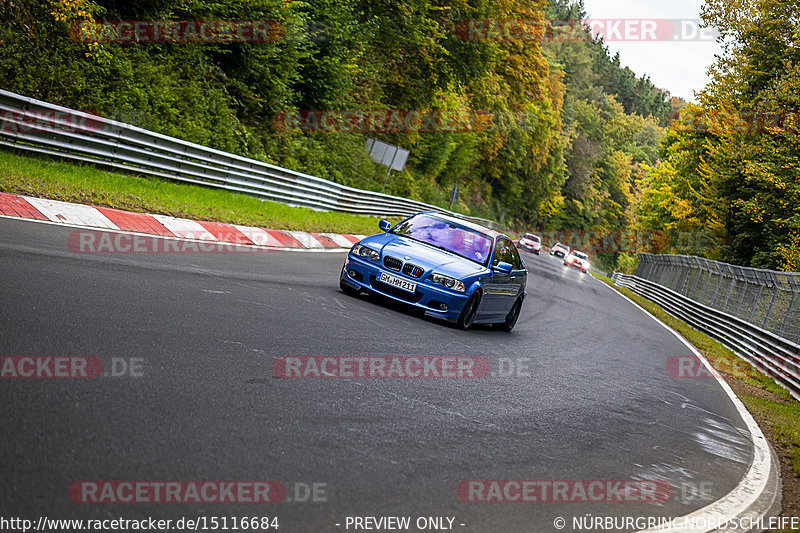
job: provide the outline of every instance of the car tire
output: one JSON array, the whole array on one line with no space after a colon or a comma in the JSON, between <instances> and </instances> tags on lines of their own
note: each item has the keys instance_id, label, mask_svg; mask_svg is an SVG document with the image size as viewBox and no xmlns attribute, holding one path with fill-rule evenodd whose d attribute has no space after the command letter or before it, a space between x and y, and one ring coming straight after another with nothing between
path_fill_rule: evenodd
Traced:
<instances>
[{"instance_id":1,"label":"car tire","mask_svg":"<svg viewBox=\"0 0 800 533\"><path fill-rule=\"evenodd\" d=\"M470 328L473 322L480 304L482 296L481 290L476 290L470 297L465 304L459 317L457 322L457 326L459 329L466 330Z\"/></svg>"},{"instance_id":2,"label":"car tire","mask_svg":"<svg viewBox=\"0 0 800 533\"><path fill-rule=\"evenodd\" d=\"M505 321L496 325L497 328L507 332L511 332L515 326L519 317L521 310L522 304L524 299L524 295L521 295L516 301L506 318Z\"/></svg>"}]
</instances>

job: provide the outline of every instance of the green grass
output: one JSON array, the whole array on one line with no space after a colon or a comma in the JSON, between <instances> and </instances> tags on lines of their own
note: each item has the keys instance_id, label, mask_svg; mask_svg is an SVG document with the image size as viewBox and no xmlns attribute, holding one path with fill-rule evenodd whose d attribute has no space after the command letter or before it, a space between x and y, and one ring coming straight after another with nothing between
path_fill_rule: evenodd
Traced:
<instances>
[{"instance_id":1,"label":"green grass","mask_svg":"<svg viewBox=\"0 0 800 533\"><path fill-rule=\"evenodd\" d=\"M694 329L684 322L670 315L654 303L622 287L615 286L608 277L592 273L597 278L611 286L632 300L679 333L699 350L720 373L727 377L732 377L750 387L766 392L768 394L754 394L736 393L764 430L772 434L772 444L782 449L795 476L800 477L800 402L794 400L788 391L779 385L771 378L759 372L729 349L705 334ZM730 370L735 370L732 376Z\"/></svg>"},{"instance_id":2,"label":"green grass","mask_svg":"<svg viewBox=\"0 0 800 533\"><path fill-rule=\"evenodd\" d=\"M292 207L222 190L137 175L108 172L92 166L21 155L3 150L0 154L0 191L78 203L103 206L132 211L162 214L185 218L241 224L266 228L338 233L371 234L378 232L378 218Z\"/></svg>"}]
</instances>

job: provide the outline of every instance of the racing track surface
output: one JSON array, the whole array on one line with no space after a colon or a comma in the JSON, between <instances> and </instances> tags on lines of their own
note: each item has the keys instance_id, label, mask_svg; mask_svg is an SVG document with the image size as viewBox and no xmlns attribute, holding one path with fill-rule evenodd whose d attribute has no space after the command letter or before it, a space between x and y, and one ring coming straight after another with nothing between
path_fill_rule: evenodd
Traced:
<instances>
[{"instance_id":1,"label":"racing track surface","mask_svg":"<svg viewBox=\"0 0 800 533\"><path fill-rule=\"evenodd\" d=\"M529 270L528 294L519 323L512 334L485 329L463 332L365 298L348 297L338 290L337 279L344 253L132 254L78 255L66 250L70 228L0 218L0 355L93 355L103 360L143 358L143 376L71 380L0 379L0 417L2 421L0 508L1 516L80 518L214 516L278 516L283 532L342 532L347 515L455 516L455 530L467 532L554 531L553 518L585 515L680 516L726 495L739 481L751 460L751 442L741 418L714 379L673 379L665 370L668 358L690 353L674 336L602 284L546 255L523 254ZM293 490L294 483L325 483L327 502L217 505L78 504L69 499L68 486L79 480L277 480ZM272 361L279 356L460 355L487 357L497 371L501 357L514 366L527 360L527 374L477 379L280 379L273 376ZM465 503L456 498L456 484L467 479L604 480L666 480L676 492L666 503ZM707 493L692 497L692 488L708 482Z\"/></svg>"}]
</instances>

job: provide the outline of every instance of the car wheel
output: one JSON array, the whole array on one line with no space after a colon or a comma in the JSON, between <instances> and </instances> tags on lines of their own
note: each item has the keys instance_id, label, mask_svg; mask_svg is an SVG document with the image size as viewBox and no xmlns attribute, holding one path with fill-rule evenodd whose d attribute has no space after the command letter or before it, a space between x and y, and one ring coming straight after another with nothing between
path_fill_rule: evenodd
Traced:
<instances>
[{"instance_id":1,"label":"car wheel","mask_svg":"<svg viewBox=\"0 0 800 533\"><path fill-rule=\"evenodd\" d=\"M516 301L514 305L511 310L507 316L505 321L497 325L499 329L509 332L514 328L516 324L520 314L524 296L520 296Z\"/></svg>"},{"instance_id":2,"label":"car wheel","mask_svg":"<svg viewBox=\"0 0 800 533\"><path fill-rule=\"evenodd\" d=\"M467 330L472 324L476 315L482 296L480 290L476 290L470 297L463 307L461 314L458 319L457 324L458 327L463 330Z\"/></svg>"}]
</instances>

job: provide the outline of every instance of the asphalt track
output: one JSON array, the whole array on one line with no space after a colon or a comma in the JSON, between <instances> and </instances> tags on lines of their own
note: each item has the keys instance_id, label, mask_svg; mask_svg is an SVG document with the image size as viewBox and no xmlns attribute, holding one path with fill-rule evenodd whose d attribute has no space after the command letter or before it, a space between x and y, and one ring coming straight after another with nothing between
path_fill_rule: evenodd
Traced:
<instances>
[{"instance_id":1,"label":"asphalt track","mask_svg":"<svg viewBox=\"0 0 800 533\"><path fill-rule=\"evenodd\" d=\"M104 361L142 359L142 375L79 380L0 379L1 459L0 516L76 518L215 516L277 516L283 532L345 532L346 516L455 516L454 529L465 532L555 531L553 518L592 515L680 517L720 498L736 486L750 463L753 445L740 415L714 379L675 379L666 372L668 359L691 354L674 336L601 283L547 255L523 254L529 270L528 293L518 324L511 334L484 328L464 332L371 299L345 296L337 286L344 253L76 254L66 248L72 228L0 218L0 356L91 355ZM257 504L78 504L69 499L69 485L82 480L276 480L286 485L293 499L296 484L324 484L324 501ZM481 379L281 379L273 376L272 362L280 356L483 356L491 361L494 374ZM673 496L661 503L598 503L574 502L483 503L459 501L455 489L461 480L662 480L675 487ZM514 369L513 376L497 375L499 368Z\"/></svg>"}]
</instances>

